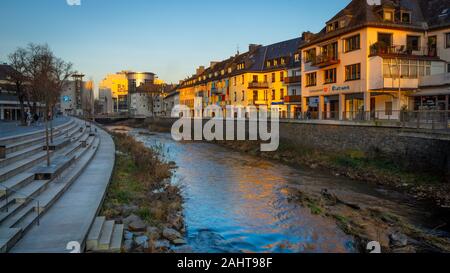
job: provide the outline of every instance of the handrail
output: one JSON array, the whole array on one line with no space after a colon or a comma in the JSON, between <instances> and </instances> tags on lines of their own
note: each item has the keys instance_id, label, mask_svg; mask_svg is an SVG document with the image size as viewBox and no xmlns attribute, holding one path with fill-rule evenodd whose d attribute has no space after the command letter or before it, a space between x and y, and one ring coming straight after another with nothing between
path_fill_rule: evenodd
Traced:
<instances>
[{"instance_id":1,"label":"handrail","mask_svg":"<svg viewBox=\"0 0 450 273\"><path fill-rule=\"evenodd\" d=\"M27 201L32 200L30 201L35 201L37 204L37 224L39 227L40 223L40 202L39 200L32 197L26 196L22 193L18 191L11 189L10 188L3 185L0 185L0 187L4 188L5 190L5 199L6 205L5 203L6 209L7 214L9 211L8 192L8 191L13 193L17 194L26 198L25 200Z\"/></svg>"}]
</instances>

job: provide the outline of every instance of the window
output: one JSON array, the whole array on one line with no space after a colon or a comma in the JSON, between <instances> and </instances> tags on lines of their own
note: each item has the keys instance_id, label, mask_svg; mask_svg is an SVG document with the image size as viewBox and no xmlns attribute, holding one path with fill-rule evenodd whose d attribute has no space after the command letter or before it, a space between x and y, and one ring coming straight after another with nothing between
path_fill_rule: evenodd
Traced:
<instances>
[{"instance_id":1,"label":"window","mask_svg":"<svg viewBox=\"0 0 450 273\"><path fill-rule=\"evenodd\" d=\"M450 63L448 64L447 65L447 73L450 73Z\"/></svg>"},{"instance_id":2,"label":"window","mask_svg":"<svg viewBox=\"0 0 450 273\"><path fill-rule=\"evenodd\" d=\"M283 82L284 82L284 72L280 72L280 81Z\"/></svg>"},{"instance_id":3,"label":"window","mask_svg":"<svg viewBox=\"0 0 450 273\"><path fill-rule=\"evenodd\" d=\"M271 66L271 62L269 61L267 61L266 65L269 69Z\"/></svg>"},{"instance_id":4,"label":"window","mask_svg":"<svg viewBox=\"0 0 450 273\"><path fill-rule=\"evenodd\" d=\"M241 63L237 65L237 70L243 70L245 67L245 63Z\"/></svg>"},{"instance_id":5,"label":"window","mask_svg":"<svg viewBox=\"0 0 450 273\"><path fill-rule=\"evenodd\" d=\"M329 23L327 26L327 32L330 32L338 29L339 27L339 21L334 21L336 22Z\"/></svg>"},{"instance_id":6,"label":"window","mask_svg":"<svg viewBox=\"0 0 450 273\"><path fill-rule=\"evenodd\" d=\"M317 84L317 73L315 72L311 73L306 74L306 85L307 87L312 86L316 86Z\"/></svg>"},{"instance_id":7,"label":"window","mask_svg":"<svg viewBox=\"0 0 450 273\"><path fill-rule=\"evenodd\" d=\"M272 100L276 100L276 91L274 90L272 90Z\"/></svg>"},{"instance_id":8,"label":"window","mask_svg":"<svg viewBox=\"0 0 450 273\"><path fill-rule=\"evenodd\" d=\"M345 77L346 81L359 80L361 75L360 76L361 70L361 64L356 64L352 65L349 65L345 67Z\"/></svg>"},{"instance_id":9,"label":"window","mask_svg":"<svg viewBox=\"0 0 450 273\"><path fill-rule=\"evenodd\" d=\"M283 58L281 58L281 65L285 65L285 59Z\"/></svg>"},{"instance_id":10,"label":"window","mask_svg":"<svg viewBox=\"0 0 450 273\"><path fill-rule=\"evenodd\" d=\"M253 82L256 83L259 81L258 76L259 75L253 75Z\"/></svg>"},{"instance_id":11,"label":"window","mask_svg":"<svg viewBox=\"0 0 450 273\"><path fill-rule=\"evenodd\" d=\"M237 92L234 92L234 102L237 102Z\"/></svg>"},{"instance_id":12,"label":"window","mask_svg":"<svg viewBox=\"0 0 450 273\"><path fill-rule=\"evenodd\" d=\"M353 36L346 39L345 40L345 52L349 52L360 49L360 34Z\"/></svg>"},{"instance_id":13,"label":"window","mask_svg":"<svg viewBox=\"0 0 450 273\"><path fill-rule=\"evenodd\" d=\"M284 100L285 94L284 93L284 89L280 89L280 100Z\"/></svg>"},{"instance_id":14,"label":"window","mask_svg":"<svg viewBox=\"0 0 450 273\"><path fill-rule=\"evenodd\" d=\"M407 50L410 51L418 51L420 46L420 36L407 36Z\"/></svg>"},{"instance_id":15,"label":"window","mask_svg":"<svg viewBox=\"0 0 450 273\"><path fill-rule=\"evenodd\" d=\"M410 24L411 22L411 13L409 12L401 12L401 22L403 23Z\"/></svg>"},{"instance_id":16,"label":"window","mask_svg":"<svg viewBox=\"0 0 450 273\"><path fill-rule=\"evenodd\" d=\"M300 55L301 54L297 53L294 55L294 60L295 62L299 62L300 60Z\"/></svg>"},{"instance_id":17,"label":"window","mask_svg":"<svg viewBox=\"0 0 450 273\"><path fill-rule=\"evenodd\" d=\"M245 91L242 91L242 101L246 100L245 99Z\"/></svg>"},{"instance_id":18,"label":"window","mask_svg":"<svg viewBox=\"0 0 450 273\"><path fill-rule=\"evenodd\" d=\"M278 66L278 61L276 60L273 61L274 65L274 66Z\"/></svg>"},{"instance_id":19,"label":"window","mask_svg":"<svg viewBox=\"0 0 450 273\"><path fill-rule=\"evenodd\" d=\"M254 90L256 91L253 91L253 101L258 101L258 91Z\"/></svg>"},{"instance_id":20,"label":"window","mask_svg":"<svg viewBox=\"0 0 450 273\"><path fill-rule=\"evenodd\" d=\"M394 59L383 59L383 74L385 78L398 78L399 72L402 78L410 78L415 79L419 77L428 76L431 74L431 61L405 60L398 61Z\"/></svg>"},{"instance_id":21,"label":"window","mask_svg":"<svg viewBox=\"0 0 450 273\"><path fill-rule=\"evenodd\" d=\"M296 89L292 89L292 94L293 96L297 95L297 90Z\"/></svg>"},{"instance_id":22,"label":"window","mask_svg":"<svg viewBox=\"0 0 450 273\"><path fill-rule=\"evenodd\" d=\"M272 77L272 83L276 82L276 77L275 73L272 73L271 79Z\"/></svg>"},{"instance_id":23,"label":"window","mask_svg":"<svg viewBox=\"0 0 450 273\"><path fill-rule=\"evenodd\" d=\"M266 89L264 92L264 100L267 101L268 99L268 92Z\"/></svg>"},{"instance_id":24,"label":"window","mask_svg":"<svg viewBox=\"0 0 450 273\"><path fill-rule=\"evenodd\" d=\"M445 36L445 46L446 48L450 48L450 33L446 33Z\"/></svg>"},{"instance_id":25,"label":"window","mask_svg":"<svg viewBox=\"0 0 450 273\"><path fill-rule=\"evenodd\" d=\"M308 49L310 50L305 51L305 62L310 62L314 60L316 56L316 49L314 48L312 49Z\"/></svg>"},{"instance_id":26,"label":"window","mask_svg":"<svg viewBox=\"0 0 450 273\"><path fill-rule=\"evenodd\" d=\"M324 80L325 84L334 83L336 83L336 68L332 68L334 69L325 70L324 72L325 76Z\"/></svg>"},{"instance_id":27,"label":"window","mask_svg":"<svg viewBox=\"0 0 450 273\"><path fill-rule=\"evenodd\" d=\"M268 76L266 75L264 75L264 83L267 83L268 81Z\"/></svg>"},{"instance_id":28,"label":"window","mask_svg":"<svg viewBox=\"0 0 450 273\"><path fill-rule=\"evenodd\" d=\"M384 11L383 15L383 19L386 21L393 21L394 19L394 15L393 11Z\"/></svg>"},{"instance_id":29,"label":"window","mask_svg":"<svg viewBox=\"0 0 450 273\"><path fill-rule=\"evenodd\" d=\"M392 44L392 34L388 33L378 33L378 42L382 44L383 45L387 46L391 46Z\"/></svg>"}]
</instances>

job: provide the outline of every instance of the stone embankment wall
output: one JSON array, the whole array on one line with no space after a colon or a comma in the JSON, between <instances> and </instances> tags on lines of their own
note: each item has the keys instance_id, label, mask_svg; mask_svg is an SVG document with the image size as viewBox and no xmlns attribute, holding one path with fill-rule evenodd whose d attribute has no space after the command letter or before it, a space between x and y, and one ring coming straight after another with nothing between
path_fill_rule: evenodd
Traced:
<instances>
[{"instance_id":1,"label":"stone embankment wall","mask_svg":"<svg viewBox=\"0 0 450 273\"><path fill-rule=\"evenodd\" d=\"M357 151L362 152L370 157L383 157L413 170L430 171L445 175L450 178L450 132L428 131L409 129L404 129L396 127L383 127L349 124L340 124L332 123L326 124L310 122L291 121L287 122L280 122L280 143L298 145L308 148L317 149L322 152L329 153L335 153L353 151ZM163 118L146 119L146 123L152 126L169 130L177 119Z\"/></svg>"}]
</instances>

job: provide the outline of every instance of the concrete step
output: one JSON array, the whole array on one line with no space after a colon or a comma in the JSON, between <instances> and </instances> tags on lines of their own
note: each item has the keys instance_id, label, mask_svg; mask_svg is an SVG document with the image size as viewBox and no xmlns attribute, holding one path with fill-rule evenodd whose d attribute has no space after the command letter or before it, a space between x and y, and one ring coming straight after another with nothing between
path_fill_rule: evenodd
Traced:
<instances>
[{"instance_id":1,"label":"concrete step","mask_svg":"<svg viewBox=\"0 0 450 273\"><path fill-rule=\"evenodd\" d=\"M22 142L32 139L36 138L45 134L45 130L39 130L37 131L28 133L20 135L6 137L4 138L0 138L0 145L8 146L15 143ZM64 124L54 127L54 130L58 130L62 129L62 130L74 124L76 120L70 120Z\"/></svg>"},{"instance_id":2,"label":"concrete step","mask_svg":"<svg viewBox=\"0 0 450 273\"><path fill-rule=\"evenodd\" d=\"M44 133L43 135L24 141L20 142L16 142L8 146L6 146L6 155L17 152L31 146L36 145L44 145L45 143L46 137ZM63 136L68 129L69 131L74 127L70 127L70 128L54 130L53 137L56 138L61 136L62 134Z\"/></svg>"},{"instance_id":3,"label":"concrete step","mask_svg":"<svg viewBox=\"0 0 450 273\"><path fill-rule=\"evenodd\" d=\"M16 203L14 212L8 216L5 220L0 223L0 228L18 228L23 231L20 235L20 237L28 231L51 207L63 194L79 176L87 165L93 158L97 150L90 147L83 149L77 153L78 159L72 163L74 165L64 170L61 174L62 179L59 181L47 181L45 189L35 196L31 201L24 204ZM15 243L13 244L8 244L6 251L7 251L13 247ZM98 138L94 142L96 146L98 146L99 140ZM27 192L32 192L31 187ZM39 208L37 205L37 201L39 201ZM10 207L12 210L13 206Z\"/></svg>"},{"instance_id":4,"label":"concrete step","mask_svg":"<svg viewBox=\"0 0 450 273\"><path fill-rule=\"evenodd\" d=\"M115 222L113 221L106 221L103 226L102 228L97 250L100 251L108 251L111 245L111 242L114 229Z\"/></svg>"},{"instance_id":5,"label":"concrete step","mask_svg":"<svg viewBox=\"0 0 450 273\"><path fill-rule=\"evenodd\" d=\"M45 159L46 155L46 152L42 151L34 155L22 160L16 162L10 165L0 168L0 182L6 181L6 180L11 178L18 174L27 170Z\"/></svg>"},{"instance_id":6,"label":"concrete step","mask_svg":"<svg viewBox=\"0 0 450 273\"><path fill-rule=\"evenodd\" d=\"M13 153L7 154L5 159L0 159L0 168L1 168L5 166L13 164L13 163L26 158L35 154L40 151L44 150L45 142L41 142L41 143L30 146L23 149L15 152ZM68 128L66 132L60 134L53 139L58 143L60 143L66 140L71 138L75 133L78 133L78 128L77 124L73 124L70 128Z\"/></svg>"},{"instance_id":7,"label":"concrete step","mask_svg":"<svg viewBox=\"0 0 450 273\"><path fill-rule=\"evenodd\" d=\"M113 233L109 251L112 252L116 253L120 253L121 252L123 237L124 229L124 225L122 224L116 224L114 227L114 231Z\"/></svg>"},{"instance_id":8,"label":"concrete step","mask_svg":"<svg viewBox=\"0 0 450 273\"><path fill-rule=\"evenodd\" d=\"M0 253L6 253L8 249L10 249L17 241L20 238L22 230L20 229L0 228Z\"/></svg>"},{"instance_id":9,"label":"concrete step","mask_svg":"<svg viewBox=\"0 0 450 273\"><path fill-rule=\"evenodd\" d=\"M3 200L7 193L7 191L15 191L26 185L34 180L34 174L30 172L26 172L17 175L5 181L0 184L0 200Z\"/></svg>"},{"instance_id":10,"label":"concrete step","mask_svg":"<svg viewBox=\"0 0 450 273\"><path fill-rule=\"evenodd\" d=\"M12 217L21 209L26 206L30 203L34 203L37 207L37 201L33 199L45 190L50 181L33 181L33 182L22 188L20 192L15 192L8 197L8 199L5 199L0 202L0 225L7 221L11 217Z\"/></svg>"},{"instance_id":11,"label":"concrete step","mask_svg":"<svg viewBox=\"0 0 450 273\"><path fill-rule=\"evenodd\" d=\"M97 217L94 222L89 232L86 243L86 250L89 251L95 251L98 247L102 229L106 219L105 217Z\"/></svg>"}]
</instances>

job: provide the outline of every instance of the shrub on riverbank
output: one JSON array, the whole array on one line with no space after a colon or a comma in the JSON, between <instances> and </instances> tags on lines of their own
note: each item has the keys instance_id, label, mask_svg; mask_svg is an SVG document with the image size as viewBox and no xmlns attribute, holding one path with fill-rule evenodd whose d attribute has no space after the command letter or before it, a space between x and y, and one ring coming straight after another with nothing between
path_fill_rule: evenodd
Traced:
<instances>
[{"instance_id":1,"label":"shrub on riverbank","mask_svg":"<svg viewBox=\"0 0 450 273\"><path fill-rule=\"evenodd\" d=\"M168 229L174 229L181 235L184 231L184 220L182 216L182 206L183 202L180 189L170 183L173 165L165 162L163 156L154 149L147 148L144 144L138 142L132 137L125 134L115 134L114 139L117 151L115 168L112 179L103 208L102 214L111 219L122 222L126 225L125 240L125 252L168 252L175 238L164 238L163 232ZM179 235L178 242L179 244L182 238Z\"/></svg>"}]
</instances>

